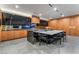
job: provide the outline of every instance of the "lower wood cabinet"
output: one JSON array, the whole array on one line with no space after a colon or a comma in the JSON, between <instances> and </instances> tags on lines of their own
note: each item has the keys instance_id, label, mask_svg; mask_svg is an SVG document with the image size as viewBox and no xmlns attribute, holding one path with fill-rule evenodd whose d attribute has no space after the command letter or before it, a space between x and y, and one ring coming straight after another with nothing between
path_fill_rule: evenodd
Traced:
<instances>
[{"instance_id":1,"label":"lower wood cabinet","mask_svg":"<svg viewBox=\"0 0 79 59\"><path fill-rule=\"evenodd\" d=\"M0 42L1 40L1 29L0 31Z\"/></svg>"},{"instance_id":2,"label":"lower wood cabinet","mask_svg":"<svg viewBox=\"0 0 79 59\"><path fill-rule=\"evenodd\" d=\"M0 41L10 40L20 38L27 37L27 30L12 30L8 31L1 31L0 34L1 34L0 37Z\"/></svg>"},{"instance_id":3,"label":"lower wood cabinet","mask_svg":"<svg viewBox=\"0 0 79 59\"><path fill-rule=\"evenodd\" d=\"M7 37L8 40L11 39L9 40L14 39L14 31L7 31L8 32L7 35Z\"/></svg>"},{"instance_id":4,"label":"lower wood cabinet","mask_svg":"<svg viewBox=\"0 0 79 59\"><path fill-rule=\"evenodd\" d=\"M19 31L14 31L14 37L15 39L20 38Z\"/></svg>"},{"instance_id":5,"label":"lower wood cabinet","mask_svg":"<svg viewBox=\"0 0 79 59\"><path fill-rule=\"evenodd\" d=\"M7 34L9 33L6 31L2 31L1 34L1 41L6 40L7 40L8 36Z\"/></svg>"}]
</instances>

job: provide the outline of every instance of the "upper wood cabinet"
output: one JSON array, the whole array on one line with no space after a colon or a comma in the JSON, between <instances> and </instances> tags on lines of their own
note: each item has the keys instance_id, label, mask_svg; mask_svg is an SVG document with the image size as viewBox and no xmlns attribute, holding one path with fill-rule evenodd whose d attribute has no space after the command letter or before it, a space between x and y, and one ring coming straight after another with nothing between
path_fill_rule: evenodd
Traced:
<instances>
[{"instance_id":1,"label":"upper wood cabinet","mask_svg":"<svg viewBox=\"0 0 79 59\"><path fill-rule=\"evenodd\" d=\"M40 23L40 18L36 16L32 16L31 24L32 23L36 23L34 24Z\"/></svg>"}]
</instances>

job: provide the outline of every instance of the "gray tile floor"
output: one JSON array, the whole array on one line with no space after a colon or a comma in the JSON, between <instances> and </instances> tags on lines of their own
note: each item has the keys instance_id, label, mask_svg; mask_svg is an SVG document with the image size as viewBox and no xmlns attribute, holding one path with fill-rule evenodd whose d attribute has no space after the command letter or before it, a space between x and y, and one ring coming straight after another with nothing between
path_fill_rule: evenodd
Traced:
<instances>
[{"instance_id":1,"label":"gray tile floor","mask_svg":"<svg viewBox=\"0 0 79 59\"><path fill-rule=\"evenodd\" d=\"M57 44L49 44L51 45L42 44L40 47L38 43L33 45L27 41L27 38L18 39L4 42L0 42L0 54L76 54L77 53L78 55L79 51L79 37L67 36L67 41L63 43L61 44L63 45L59 45L59 43Z\"/></svg>"}]
</instances>

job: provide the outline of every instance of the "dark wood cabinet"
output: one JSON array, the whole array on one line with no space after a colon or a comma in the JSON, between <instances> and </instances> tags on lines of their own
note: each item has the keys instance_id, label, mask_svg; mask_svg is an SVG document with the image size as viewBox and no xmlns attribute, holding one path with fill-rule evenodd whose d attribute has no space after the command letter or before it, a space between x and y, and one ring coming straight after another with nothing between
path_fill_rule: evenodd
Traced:
<instances>
[{"instance_id":1,"label":"dark wood cabinet","mask_svg":"<svg viewBox=\"0 0 79 59\"><path fill-rule=\"evenodd\" d=\"M40 20L40 23L36 25L39 26L48 26L48 21L44 20Z\"/></svg>"}]
</instances>

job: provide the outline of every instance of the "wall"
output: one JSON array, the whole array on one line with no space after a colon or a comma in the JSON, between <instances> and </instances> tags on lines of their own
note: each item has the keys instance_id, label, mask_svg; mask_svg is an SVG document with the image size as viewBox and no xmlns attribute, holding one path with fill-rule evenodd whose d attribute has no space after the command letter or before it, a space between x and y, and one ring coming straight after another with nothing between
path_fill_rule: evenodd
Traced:
<instances>
[{"instance_id":1,"label":"wall","mask_svg":"<svg viewBox=\"0 0 79 59\"><path fill-rule=\"evenodd\" d=\"M74 16L62 18L56 19L52 19L48 21L48 27L52 28L50 29L59 30L64 30L68 35L79 36L79 16L77 15L78 16Z\"/></svg>"}]
</instances>

